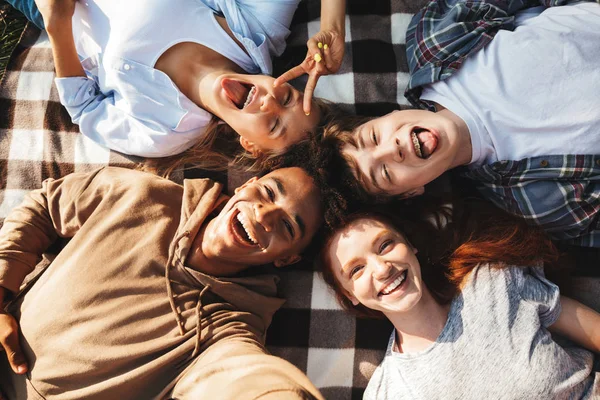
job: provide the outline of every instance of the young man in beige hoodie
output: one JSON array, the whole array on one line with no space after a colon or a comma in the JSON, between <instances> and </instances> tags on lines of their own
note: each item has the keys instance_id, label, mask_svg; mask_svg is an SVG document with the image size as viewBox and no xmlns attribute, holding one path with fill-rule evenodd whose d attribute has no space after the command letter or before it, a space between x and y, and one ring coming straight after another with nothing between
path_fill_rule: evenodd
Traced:
<instances>
[{"instance_id":1,"label":"young man in beige hoodie","mask_svg":"<svg viewBox=\"0 0 600 400\"><path fill-rule=\"evenodd\" d=\"M90 174L72 174L58 180L47 180L5 219L0 235L0 301L13 297L8 314L0 314L0 342L9 355L0 357L0 386L8 399L257 399L298 399L323 398L303 373L282 359L268 355L264 347L265 333L272 317L283 301L276 297L276 277L272 275L235 275L251 266L268 263L283 266L297 261L322 222L325 202L314 178L298 167L278 169L262 177L250 179L229 198L221 193L221 184L205 179L186 180L183 186L144 172L107 167ZM70 239L47 269L22 291L20 286L47 248L59 238Z\"/></svg>"}]
</instances>

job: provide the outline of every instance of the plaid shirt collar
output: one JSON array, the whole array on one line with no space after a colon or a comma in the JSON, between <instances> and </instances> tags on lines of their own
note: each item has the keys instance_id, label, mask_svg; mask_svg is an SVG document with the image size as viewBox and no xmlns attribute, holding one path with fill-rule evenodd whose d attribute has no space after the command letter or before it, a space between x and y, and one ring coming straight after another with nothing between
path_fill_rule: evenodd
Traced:
<instances>
[{"instance_id":1,"label":"plaid shirt collar","mask_svg":"<svg viewBox=\"0 0 600 400\"><path fill-rule=\"evenodd\" d=\"M432 107L419 99L423 86L447 78L460 68L463 61L470 55L489 43L500 28L510 30L514 29L514 17L519 11L536 6L558 6L567 4L575 0L477 0L473 1L459 0L432 0L421 11L414 15L408 27L406 35L406 51L410 74L405 96L414 106L428 109Z\"/></svg>"},{"instance_id":2,"label":"plaid shirt collar","mask_svg":"<svg viewBox=\"0 0 600 400\"><path fill-rule=\"evenodd\" d=\"M530 158L517 161L500 161L493 164L472 168L462 174L466 177L477 181L480 192L497 206L511 213L524 217L527 221L540 226L554 238L565 243L588 247L600 247L600 218L598 217L600 209L600 155L556 155Z\"/></svg>"}]
</instances>

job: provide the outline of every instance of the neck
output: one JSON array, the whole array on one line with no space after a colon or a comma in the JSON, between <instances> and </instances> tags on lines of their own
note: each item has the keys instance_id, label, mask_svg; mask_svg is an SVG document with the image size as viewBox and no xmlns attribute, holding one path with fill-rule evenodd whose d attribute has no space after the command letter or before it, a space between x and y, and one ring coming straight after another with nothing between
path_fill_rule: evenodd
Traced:
<instances>
[{"instance_id":1,"label":"neck","mask_svg":"<svg viewBox=\"0 0 600 400\"><path fill-rule=\"evenodd\" d=\"M198 55L195 59L190 59L189 64L189 73L186 85L186 90L181 89L184 94L200 107L214 114L204 99L207 93L209 94L213 92L213 86L217 78L223 74L240 73L245 73L239 66L227 58L220 54L210 50L211 54Z\"/></svg>"},{"instance_id":2,"label":"neck","mask_svg":"<svg viewBox=\"0 0 600 400\"><path fill-rule=\"evenodd\" d=\"M179 89L186 96L200 107L206 109L201 94L203 90L210 90L214 81L219 75L227 73L243 73L240 67L228 58L217 52L207 47L197 43L187 42L182 42L170 48L162 54L155 64L155 68L167 74ZM207 88L202 89L203 85Z\"/></svg>"},{"instance_id":3,"label":"neck","mask_svg":"<svg viewBox=\"0 0 600 400\"><path fill-rule=\"evenodd\" d=\"M387 318L391 321L395 328L397 333L397 341L399 352L416 352L424 350L433 344L439 336L447 322L450 305L440 305L425 287L421 299L413 308L406 312L386 314Z\"/></svg>"},{"instance_id":4,"label":"neck","mask_svg":"<svg viewBox=\"0 0 600 400\"><path fill-rule=\"evenodd\" d=\"M471 135L468 127L464 120L448 109L441 107L441 110L437 112L453 122L457 130L457 147L458 151L454 160L452 163L451 168L469 164L472 157L472 148Z\"/></svg>"},{"instance_id":5,"label":"neck","mask_svg":"<svg viewBox=\"0 0 600 400\"><path fill-rule=\"evenodd\" d=\"M192 244L190 252L186 259L186 265L193 269L206 274L214 276L232 276L248 268L249 265L230 262L222 259L218 254L214 254L210 251L210 247L206 245L207 241L204 240L206 230L214 222L214 218L212 220L202 226Z\"/></svg>"}]
</instances>

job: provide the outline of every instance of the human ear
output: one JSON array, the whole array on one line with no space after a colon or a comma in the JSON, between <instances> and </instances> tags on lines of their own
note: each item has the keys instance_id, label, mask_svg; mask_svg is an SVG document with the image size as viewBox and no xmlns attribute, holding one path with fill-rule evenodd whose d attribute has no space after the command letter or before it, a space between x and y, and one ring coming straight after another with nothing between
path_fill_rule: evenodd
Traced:
<instances>
[{"instance_id":1,"label":"human ear","mask_svg":"<svg viewBox=\"0 0 600 400\"><path fill-rule=\"evenodd\" d=\"M279 268L282 267L294 264L301 260L301 256L296 254L294 255L288 256L275 260L274 263L275 267Z\"/></svg>"},{"instance_id":2,"label":"human ear","mask_svg":"<svg viewBox=\"0 0 600 400\"><path fill-rule=\"evenodd\" d=\"M255 176L251 178L246 182L240 186L234 189L234 193L236 194L241 190L251 184L257 181L259 179Z\"/></svg>"},{"instance_id":3,"label":"human ear","mask_svg":"<svg viewBox=\"0 0 600 400\"><path fill-rule=\"evenodd\" d=\"M399 196L401 199L405 199L421 195L424 193L424 186L420 186L422 187L419 187L404 193Z\"/></svg>"},{"instance_id":4,"label":"human ear","mask_svg":"<svg viewBox=\"0 0 600 400\"><path fill-rule=\"evenodd\" d=\"M261 152L256 146L254 143L248 140L242 136L240 136L240 143L243 148L248 152L252 154L252 156L257 157Z\"/></svg>"}]
</instances>

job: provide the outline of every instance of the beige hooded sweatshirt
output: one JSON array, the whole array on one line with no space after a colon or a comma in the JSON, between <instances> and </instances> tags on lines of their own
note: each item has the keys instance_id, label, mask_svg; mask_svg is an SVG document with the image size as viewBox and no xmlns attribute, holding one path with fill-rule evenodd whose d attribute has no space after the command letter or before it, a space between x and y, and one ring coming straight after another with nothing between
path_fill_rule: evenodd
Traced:
<instances>
[{"instance_id":1,"label":"beige hooded sweatshirt","mask_svg":"<svg viewBox=\"0 0 600 400\"><path fill-rule=\"evenodd\" d=\"M0 384L10 399L148 399L173 397L179 399L241 399L270 398L287 399L322 398L304 374L285 361L267 354L263 346L266 332L273 314L284 302L276 297L276 277L272 275L246 277L216 278L186 267L185 260L193 240L202 225L228 198L221 193L220 184L207 180L186 180L183 186L147 173L117 168L104 168L90 174L72 174L61 179L44 181L42 189L31 192L23 203L7 217L0 232L0 285L17 294L26 275L34 269L44 251L60 237L71 239L35 282L19 294L11 309L20 324L22 345L30 367L27 378L13 374L7 364L0 367Z\"/></svg>"}]
</instances>

